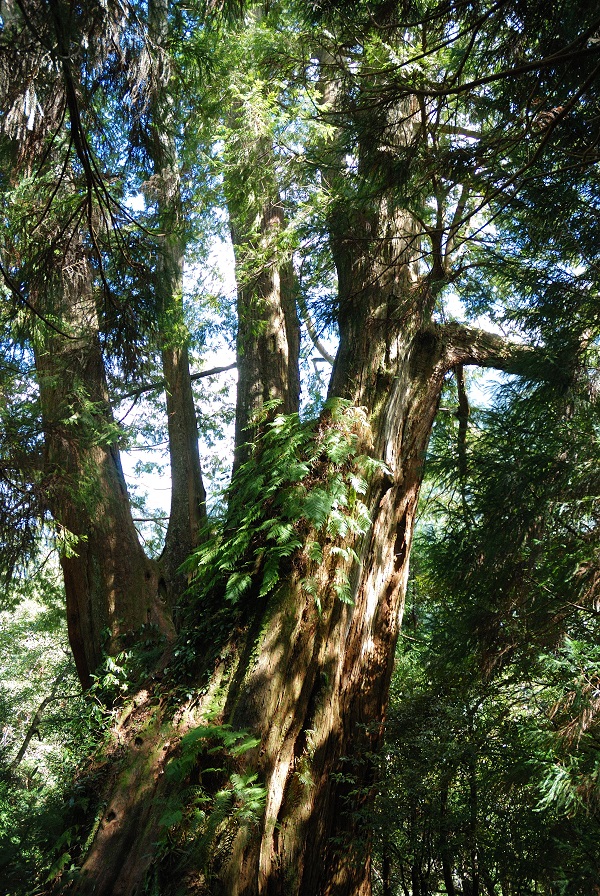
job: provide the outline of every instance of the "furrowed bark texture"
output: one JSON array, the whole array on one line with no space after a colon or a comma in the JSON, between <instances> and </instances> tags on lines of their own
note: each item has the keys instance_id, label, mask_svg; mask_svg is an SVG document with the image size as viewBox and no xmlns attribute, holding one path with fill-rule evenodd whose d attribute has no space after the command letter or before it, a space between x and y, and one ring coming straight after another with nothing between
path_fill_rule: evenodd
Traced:
<instances>
[{"instance_id":1,"label":"furrowed bark texture","mask_svg":"<svg viewBox=\"0 0 600 896\"><path fill-rule=\"evenodd\" d=\"M144 708L150 702L142 692L137 709L115 734L114 775L106 789L104 810L74 891L79 896L132 896L142 891L147 874L162 896L370 896L369 810L375 787L373 755L381 741L394 654L406 589L410 548L424 455L445 374L457 363L457 357L491 360L492 349L480 334L439 327L413 325L399 328L382 343L367 339L362 359L340 346L340 357L347 357L345 377L339 360L335 373L346 394L359 403L345 412L357 436L360 450L386 460L389 471L374 474L366 500L373 520L369 534L353 543L361 562L353 565L336 553L337 543L328 539L323 546L323 562L317 565L301 552L277 591L266 601L250 600L245 609L246 628L237 627L208 684L198 681L202 689L193 709L183 707L173 719L167 706L155 699L156 708L150 716ZM224 707L219 718L234 730L247 730L260 740L259 746L236 759L236 772L256 774L266 790L265 811L258 825L224 821L217 830L206 865L191 848L181 853L175 866L156 861L156 840L167 835L159 823L168 799L190 784L178 785L163 774L168 758L178 755L181 736L205 720L216 699ZM353 292L356 311L365 321L396 315L397 295L371 289ZM350 577L354 604L341 603L332 587L342 574ZM217 760L210 751L195 767L192 779L206 783ZM316 579L321 609L300 583L307 574ZM355 338L355 320L349 315L341 339ZM404 267L405 286L412 292L410 267ZM370 427L364 406L373 407ZM323 535L306 533L306 543ZM321 427L332 425L326 413Z\"/></svg>"},{"instance_id":2,"label":"furrowed bark texture","mask_svg":"<svg viewBox=\"0 0 600 896\"><path fill-rule=\"evenodd\" d=\"M238 337L237 341L238 393L236 408L236 444L239 458L248 455L241 447L256 438L259 428L254 421L264 404L271 401L280 402L274 412L288 414L298 410L300 386L298 366L299 326L294 297L294 277L290 262L271 260L253 281L238 285ZM261 235L267 243L276 238L284 223L282 206L275 202L266 204L261 217ZM250 240L235 224L231 226L237 257L242 258Z\"/></svg>"},{"instance_id":3,"label":"furrowed bark texture","mask_svg":"<svg viewBox=\"0 0 600 896\"><path fill-rule=\"evenodd\" d=\"M267 789L266 809L260 834L244 831L238 835L228 867L221 872L223 891L238 896L254 894L368 894L370 890L369 834L366 816L375 783L372 756L380 743L395 646L407 582L409 555L424 455L447 366L444 343L437 332L421 326L423 300L414 262L419 242L411 220L401 212L394 216L383 205L363 239L358 227L345 222L344 232L353 238L334 238L340 297L340 343L330 393L351 400L354 407L368 409L372 432L361 434L370 453L386 462L391 475L380 474L371 484L368 501L373 527L359 546L359 568L346 570L353 580L353 605L344 604L334 596L333 583L340 571L336 553L327 551L321 568L316 570L322 613L293 577L267 609L265 633L254 647L255 660L232 685L225 714L235 728L247 727L262 738L255 760Z\"/></svg>"},{"instance_id":4,"label":"furrowed bark texture","mask_svg":"<svg viewBox=\"0 0 600 896\"><path fill-rule=\"evenodd\" d=\"M49 507L60 531L65 531L65 546L61 558L66 593L68 633L80 681L86 689L105 649L117 649L120 637L151 621L168 634L172 628L157 595L157 569L141 549L131 515L116 439L117 433L110 408L89 270L82 245L72 248L73 257L65 259L59 303L60 319L67 322L70 338L44 328L35 350L45 438L45 472L49 489ZM75 544L69 545L70 535L75 536Z\"/></svg>"}]
</instances>

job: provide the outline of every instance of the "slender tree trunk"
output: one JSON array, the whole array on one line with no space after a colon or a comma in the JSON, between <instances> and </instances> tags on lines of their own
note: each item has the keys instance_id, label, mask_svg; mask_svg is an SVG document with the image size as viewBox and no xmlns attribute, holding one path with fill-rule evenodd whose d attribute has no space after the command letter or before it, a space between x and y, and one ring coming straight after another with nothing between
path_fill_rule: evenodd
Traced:
<instances>
[{"instance_id":1,"label":"slender tree trunk","mask_svg":"<svg viewBox=\"0 0 600 896\"><path fill-rule=\"evenodd\" d=\"M186 584L178 569L198 544L202 528L206 522L206 495L203 482L198 443L198 428L189 365L188 347L189 337L184 317L183 298L183 270L185 243L182 230L180 171L175 138L175 116L169 84L170 70L168 45L169 31L169 0L151 0L149 7L149 36L153 42L160 70L155 79L151 100L148 150L154 169L152 188L157 200L161 234L154 273L154 283L161 314L161 354L165 386L172 488L169 521L161 563L161 569L171 604L177 600Z\"/></svg>"},{"instance_id":2,"label":"slender tree trunk","mask_svg":"<svg viewBox=\"0 0 600 896\"><path fill-rule=\"evenodd\" d=\"M411 879L412 885L411 892L411 896L422 896L421 889L421 884L420 869L419 865L416 863L411 866Z\"/></svg>"},{"instance_id":3,"label":"slender tree trunk","mask_svg":"<svg viewBox=\"0 0 600 896\"><path fill-rule=\"evenodd\" d=\"M15 756L10 762L9 767L11 771L15 770L22 761L34 736L39 734L39 728L45 709L55 698L64 677L64 671L61 671L54 681L49 695L42 700L32 718L20 748Z\"/></svg>"},{"instance_id":4,"label":"slender tree trunk","mask_svg":"<svg viewBox=\"0 0 600 896\"><path fill-rule=\"evenodd\" d=\"M260 194L263 198L259 207L248 206L235 183L233 173L226 181L231 231L236 260L238 328L236 350L238 377L236 409L234 471L249 457L250 446L256 439L265 421L280 413L287 414L298 412L300 390L299 361L300 330L295 298L295 277L290 257L277 245L285 224L283 206L277 189L273 149L268 135L257 135L248 151L261 175ZM265 415L261 409L271 403Z\"/></svg>"},{"instance_id":5,"label":"slender tree trunk","mask_svg":"<svg viewBox=\"0 0 600 896\"><path fill-rule=\"evenodd\" d=\"M449 782L446 778L441 784L440 797L440 853L442 861L443 877L447 896L455 896L455 889L452 871L452 857L448 842L449 831L448 824L448 804Z\"/></svg>"},{"instance_id":6,"label":"slender tree trunk","mask_svg":"<svg viewBox=\"0 0 600 896\"><path fill-rule=\"evenodd\" d=\"M469 823L470 867L472 886L472 896L479 896L480 890L478 844L478 794L477 771L473 732L471 722L471 751L468 759L469 793L468 803L469 807Z\"/></svg>"},{"instance_id":7,"label":"slender tree trunk","mask_svg":"<svg viewBox=\"0 0 600 896\"><path fill-rule=\"evenodd\" d=\"M388 849L384 848L382 863L382 896L393 896L392 892L391 875L391 861Z\"/></svg>"},{"instance_id":8,"label":"slender tree trunk","mask_svg":"<svg viewBox=\"0 0 600 896\"><path fill-rule=\"evenodd\" d=\"M268 420L279 414L290 414L299 411L300 387L299 363L300 327L296 305L296 280L289 250L280 246L285 223L285 214L278 181L270 122L235 98L225 116L235 137L234 146L227 151L228 163L225 172L224 185L236 263L238 329L236 343L236 355L238 374L233 472L250 456L251 448ZM257 25L262 19L269 4L258 4L248 10L248 15ZM249 70L249 81L257 74Z\"/></svg>"},{"instance_id":9,"label":"slender tree trunk","mask_svg":"<svg viewBox=\"0 0 600 896\"><path fill-rule=\"evenodd\" d=\"M279 199L267 200L261 215L260 234L256 236L247 232L242 224L233 215L231 229L238 267L243 269L247 255L253 251L252 243L257 239L266 255L271 250L271 257L265 260L263 269L249 281L242 271L238 279L238 327L237 346L238 388L236 408L236 467L248 455L243 446L254 441L260 429L256 421L264 404L271 402L277 403L268 416L278 413L290 414L298 411L300 387L298 364L299 340L299 327L294 294L295 279L290 259L277 259L276 241L284 225L283 208ZM268 152L267 163L272 160L272 152Z\"/></svg>"}]
</instances>

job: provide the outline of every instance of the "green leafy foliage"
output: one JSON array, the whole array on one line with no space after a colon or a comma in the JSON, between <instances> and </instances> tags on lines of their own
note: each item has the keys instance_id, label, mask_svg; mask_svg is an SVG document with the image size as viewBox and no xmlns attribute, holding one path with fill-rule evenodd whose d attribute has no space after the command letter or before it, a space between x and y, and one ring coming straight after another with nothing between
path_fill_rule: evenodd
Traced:
<instances>
[{"instance_id":1,"label":"green leafy foliage","mask_svg":"<svg viewBox=\"0 0 600 896\"><path fill-rule=\"evenodd\" d=\"M181 740L179 755L171 759L165 773L177 788L166 805L160 820L163 831L162 841L166 856L175 853L181 862L188 861L192 855L201 868L207 869L211 860L211 849L218 832L225 828L234 828L240 825L257 826L262 815L266 794L265 788L260 784L256 773L236 771L239 759L257 747L261 742L246 731L234 731L229 724L216 725L208 723L200 725L187 733Z\"/></svg>"},{"instance_id":2,"label":"green leafy foliage","mask_svg":"<svg viewBox=\"0 0 600 896\"><path fill-rule=\"evenodd\" d=\"M135 690L154 669L158 661L164 652L166 644L165 638L154 625L148 624L141 627L139 631L123 639L133 642L117 653L105 653L103 660L93 677L93 682L89 696L101 706L109 710L119 707L131 692Z\"/></svg>"},{"instance_id":3,"label":"green leafy foliage","mask_svg":"<svg viewBox=\"0 0 600 896\"><path fill-rule=\"evenodd\" d=\"M224 601L235 606L250 592L261 598L269 594L278 586L284 563L302 550L310 532L314 535L308 545L308 556L314 561L322 557L322 543L347 540L347 545L336 545L331 549L347 560L356 560L356 555L351 545L355 537L365 533L370 525L369 513L362 499L367 489L367 478L384 465L360 452L357 421L364 425L362 414L342 401L329 403L321 420L302 422L296 415L278 416L269 424L249 460L241 466L227 490L229 516L222 530L215 533L190 558L183 569L194 576L193 592L198 596L222 587ZM336 584L336 591L341 600L349 600L349 586L345 579Z\"/></svg>"},{"instance_id":4,"label":"green leafy foliage","mask_svg":"<svg viewBox=\"0 0 600 896\"><path fill-rule=\"evenodd\" d=\"M586 895L598 884L598 734L600 722L597 592L598 546L598 400L593 388L595 344L589 344L553 375L505 384L492 405L472 412L466 442L467 471L460 472L456 418L444 413L434 432L412 566L410 596L393 685L387 743L382 761L378 852L381 872L384 855L396 884L412 875L421 888L441 887L450 872L457 892L478 884L489 892ZM454 400L450 385L444 402Z\"/></svg>"},{"instance_id":5,"label":"green leafy foliage","mask_svg":"<svg viewBox=\"0 0 600 896\"><path fill-rule=\"evenodd\" d=\"M67 380L92 343L117 395L155 375L157 342L181 348L193 327L198 353L215 316L230 346L234 337L233 304L202 286L190 291L191 314L181 317L159 300L161 243L179 238L187 260L210 266L211 239L228 231L228 217L247 237L236 260L238 287L246 288L270 265L293 264L298 291L319 332L332 330L373 299L367 339L378 339L387 363L407 332L435 323L443 337L447 298L455 288L472 318L484 312L536 348L524 382L509 384L498 407L473 416L462 448L468 472L451 452L429 463L439 473L419 557L423 601L413 600L390 725L386 843L403 873L395 888L417 896L440 886L448 861L463 892L588 894L597 888L598 740L598 270L598 20L593 4L522 2L272 2L233 17L237 2L174 5L163 44L148 33L148 5L106 2L50 3L3 4L1 31L3 274L5 284L0 371L0 560L5 581L34 556L53 492L65 470L45 469L49 436L60 428L64 448L101 446L114 464L123 431L111 421L102 375L93 400L80 375L66 382L65 401L41 425L38 386L59 385L44 380L40 356L57 351ZM343 602L353 598L347 571L358 563L357 543L369 528L365 494L377 465L359 445L360 410L339 404L314 422L275 417L223 498L223 518L185 568L193 579L190 622L174 649L175 658L210 665L248 611L275 594L291 569L320 609L326 601L313 567L334 561L333 594ZM74 676L66 657L26 643L35 636L57 648L64 636L49 613L35 613L12 592L7 603L16 613L6 624L4 683L0 693L3 735L1 870L18 853L8 884L19 895L44 876L67 884L83 844L81 817L94 813L90 791L63 788L57 754L67 777L106 717L154 664L162 644L143 631L141 647L107 658L88 701L61 696L57 713L45 712L35 768L31 743L16 775L9 769L33 712L45 700L55 673ZM189 785L189 799L165 809L163 824L176 849L209 853L220 827L258 818L263 792L252 773L242 774L235 762L255 746L248 734L210 725L185 737L170 772L175 783ZM181 161L181 221L173 228L158 199L168 177L155 169L147 138L160 92L172 126L163 141ZM79 464L69 502L76 511L100 506L97 469ZM79 292L79 261L83 260L87 321L61 309L61 296ZM66 561L85 545L57 523L55 543ZM262 216L266 195L286 223L266 237ZM461 436L455 420L448 417L434 432L435 447ZM139 427L154 448L165 432L164 418ZM364 277L344 293L344 277L363 264ZM143 195L145 206L137 226L129 207ZM201 764L218 782L192 781ZM203 424L215 411L210 396L200 413Z\"/></svg>"},{"instance_id":6,"label":"green leafy foliage","mask_svg":"<svg viewBox=\"0 0 600 896\"><path fill-rule=\"evenodd\" d=\"M110 715L97 700L89 700L82 694L67 644L63 591L56 570L48 560L45 569L12 589L12 608L0 613L0 877L5 896L26 896L39 890L45 881L52 881L75 870L81 850L82 834L91 813L95 812L98 785L96 772L90 770L85 778L80 771L104 736Z\"/></svg>"}]
</instances>

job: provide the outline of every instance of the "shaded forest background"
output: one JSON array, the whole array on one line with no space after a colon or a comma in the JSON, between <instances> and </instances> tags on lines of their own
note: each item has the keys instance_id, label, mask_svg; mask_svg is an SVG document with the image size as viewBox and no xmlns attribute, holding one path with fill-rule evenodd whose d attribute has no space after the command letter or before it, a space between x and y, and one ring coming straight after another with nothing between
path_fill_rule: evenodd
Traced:
<instances>
[{"instance_id":1,"label":"shaded forest background","mask_svg":"<svg viewBox=\"0 0 600 896\"><path fill-rule=\"evenodd\" d=\"M21 1L0 6L1 169L0 559L3 587L0 609L0 891L8 896L63 893L248 894L455 896L587 896L600 891L600 731L598 179L600 20L592 3L437 2L91 3ZM171 473L171 507L157 511L124 473L119 453L143 453L137 474ZM218 281L225 244L235 275L235 296Z\"/></svg>"}]
</instances>

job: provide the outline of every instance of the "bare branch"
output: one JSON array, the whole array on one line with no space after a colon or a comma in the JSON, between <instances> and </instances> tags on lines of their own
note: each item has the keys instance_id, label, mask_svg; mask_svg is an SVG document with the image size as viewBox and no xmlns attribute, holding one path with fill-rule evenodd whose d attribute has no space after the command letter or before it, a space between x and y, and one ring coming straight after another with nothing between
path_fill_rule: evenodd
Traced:
<instances>
[{"instance_id":1,"label":"bare branch","mask_svg":"<svg viewBox=\"0 0 600 896\"><path fill-rule=\"evenodd\" d=\"M145 385L118 396L117 400L120 402L132 398L137 398L144 394L154 391L160 391L166 388L166 379L162 379ZM228 365L216 367L195 373L190 375L190 379L194 381L234 369L237 367L236 362Z\"/></svg>"},{"instance_id":2,"label":"bare branch","mask_svg":"<svg viewBox=\"0 0 600 896\"><path fill-rule=\"evenodd\" d=\"M333 365L335 359L327 350L319 338L309 312L305 301L303 297L298 295L298 303L303 321L306 326L309 336L315 348L324 360Z\"/></svg>"},{"instance_id":3,"label":"bare branch","mask_svg":"<svg viewBox=\"0 0 600 896\"><path fill-rule=\"evenodd\" d=\"M565 64L575 60L579 61L583 57L597 55L599 47L594 46L577 49L569 53L561 51L544 58L521 64L509 69L504 69L495 73L455 86L433 88L421 88L410 85L410 93L417 95L430 97L456 95L471 91L478 87L502 80L512 79L521 74L538 71L542 71L560 64Z\"/></svg>"},{"instance_id":4,"label":"bare branch","mask_svg":"<svg viewBox=\"0 0 600 896\"><path fill-rule=\"evenodd\" d=\"M65 673L61 670L53 683L51 690L50 695L43 700L38 707L27 730L24 740L18 752L10 764L10 769L13 770L21 763L34 736L39 733L38 729L45 709L53 700L57 699L58 688L62 681Z\"/></svg>"},{"instance_id":5,"label":"bare branch","mask_svg":"<svg viewBox=\"0 0 600 896\"><path fill-rule=\"evenodd\" d=\"M470 185L464 182L461 187L461 191L448 233L444 255L444 268L448 264L451 254L454 248L461 222L468 218L465 214L466 205L470 195Z\"/></svg>"},{"instance_id":6,"label":"bare branch","mask_svg":"<svg viewBox=\"0 0 600 896\"><path fill-rule=\"evenodd\" d=\"M447 124L440 124L436 126L436 130L440 133L448 135L459 136L471 139L481 139L483 135L482 132L471 129L465 127Z\"/></svg>"}]
</instances>

